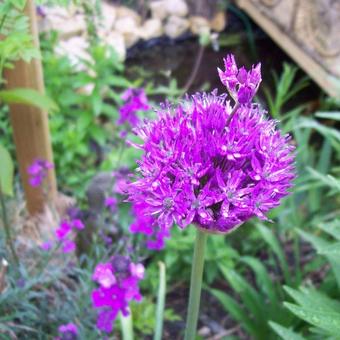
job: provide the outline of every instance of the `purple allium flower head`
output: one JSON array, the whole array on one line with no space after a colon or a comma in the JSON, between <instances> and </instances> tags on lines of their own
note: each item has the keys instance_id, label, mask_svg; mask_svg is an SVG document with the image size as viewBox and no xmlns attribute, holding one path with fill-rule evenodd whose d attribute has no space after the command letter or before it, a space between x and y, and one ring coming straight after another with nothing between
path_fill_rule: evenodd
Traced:
<instances>
[{"instance_id":1,"label":"purple allium flower head","mask_svg":"<svg viewBox=\"0 0 340 340\"><path fill-rule=\"evenodd\" d=\"M242 67L238 69L234 57L230 55L225 60L226 71L219 70L221 80L227 87L233 101L225 95L217 95L216 90L209 94L196 94L175 108L165 104L158 112L158 120L148 121L134 130L144 144L134 146L144 151L142 158L137 162L139 175L133 183L129 185L129 199L135 205L144 207L141 215L154 220L153 224L166 231L175 223L183 228L192 223L211 232L229 232L250 218L255 216L267 221L266 212L279 205L280 199L289 194L287 190L292 186L292 181L295 177L293 147L290 143L290 136L281 134L276 126L277 122L268 118L258 104L251 102L261 82L260 63L249 71Z\"/></svg>"},{"instance_id":2,"label":"purple allium flower head","mask_svg":"<svg viewBox=\"0 0 340 340\"><path fill-rule=\"evenodd\" d=\"M147 97L143 89L134 89L130 88L123 93L121 97L125 102L123 106L119 109L120 117L117 123L121 125L127 122L131 127L135 127L139 123L139 119L137 116L137 111L144 111L149 110L149 106Z\"/></svg>"},{"instance_id":3,"label":"purple allium flower head","mask_svg":"<svg viewBox=\"0 0 340 340\"><path fill-rule=\"evenodd\" d=\"M33 187L37 187L41 185L44 179L47 175L48 170L52 169L53 165L47 161L41 159L37 159L28 167L27 171L30 176L29 181L30 185Z\"/></svg>"},{"instance_id":4,"label":"purple allium flower head","mask_svg":"<svg viewBox=\"0 0 340 340\"><path fill-rule=\"evenodd\" d=\"M108 333L112 331L113 324L119 312L121 312L123 316L129 315L129 303L131 300L140 301L142 297L139 291L139 282L144 276L144 266L139 263L133 263L126 257L117 254L110 263L99 263L96 267L92 277L100 286L92 291L92 303L94 308L99 310L97 321L97 328Z\"/></svg>"},{"instance_id":5,"label":"purple allium flower head","mask_svg":"<svg viewBox=\"0 0 340 340\"><path fill-rule=\"evenodd\" d=\"M78 330L77 326L73 323L69 323L64 325L59 326L58 331L60 335L59 339L62 340L76 340L78 337Z\"/></svg>"}]
</instances>

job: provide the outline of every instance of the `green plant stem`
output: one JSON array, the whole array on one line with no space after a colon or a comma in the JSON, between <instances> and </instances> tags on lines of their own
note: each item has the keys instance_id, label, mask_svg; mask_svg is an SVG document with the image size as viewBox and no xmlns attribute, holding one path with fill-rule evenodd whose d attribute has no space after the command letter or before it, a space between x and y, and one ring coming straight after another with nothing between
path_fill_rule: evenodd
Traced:
<instances>
[{"instance_id":1,"label":"green plant stem","mask_svg":"<svg viewBox=\"0 0 340 340\"><path fill-rule=\"evenodd\" d=\"M132 340L134 339L133 332L133 325L131 312L130 310L130 314L126 316L122 316L121 312L120 314L120 318L122 334L122 339L125 340Z\"/></svg>"},{"instance_id":2,"label":"green plant stem","mask_svg":"<svg viewBox=\"0 0 340 340\"><path fill-rule=\"evenodd\" d=\"M7 212L5 204L4 196L0 186L0 198L2 214L4 228L5 230L7 244L9 245L14 260L17 265L19 264L19 259L14 248L12 239L10 227L8 219Z\"/></svg>"},{"instance_id":3,"label":"green plant stem","mask_svg":"<svg viewBox=\"0 0 340 340\"><path fill-rule=\"evenodd\" d=\"M207 233L204 232L197 228L195 246L194 250L192 267L190 287L189 305L188 309L186 325L185 336L184 340L194 340L196 335L197 326L199 311L201 292L203 273L204 262L205 244L206 246Z\"/></svg>"},{"instance_id":4,"label":"green plant stem","mask_svg":"<svg viewBox=\"0 0 340 340\"><path fill-rule=\"evenodd\" d=\"M166 273L165 266L163 262L159 262L159 285L158 296L156 312L156 323L155 327L154 340L161 340L162 338L163 325L164 315L165 302L166 290Z\"/></svg>"}]
</instances>

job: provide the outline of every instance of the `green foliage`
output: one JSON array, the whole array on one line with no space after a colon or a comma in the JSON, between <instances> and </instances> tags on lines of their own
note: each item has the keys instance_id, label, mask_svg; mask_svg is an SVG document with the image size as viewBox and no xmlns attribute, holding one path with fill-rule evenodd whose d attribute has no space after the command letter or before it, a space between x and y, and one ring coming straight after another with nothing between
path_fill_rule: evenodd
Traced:
<instances>
[{"instance_id":1,"label":"green foliage","mask_svg":"<svg viewBox=\"0 0 340 340\"><path fill-rule=\"evenodd\" d=\"M190 278L190 271L192 260L193 245L195 237L195 227L191 226L181 231L179 228L173 228L171 238L166 243L166 251L159 254L156 259L160 259L165 262L167 268L168 276L173 281L188 281ZM211 235L207 241L205 253L205 268L204 275L206 283L210 284L218 277L220 269L219 267L219 263L223 263L227 266L232 266L237 253L230 247L228 247L227 238L220 235Z\"/></svg>"},{"instance_id":2,"label":"green foliage","mask_svg":"<svg viewBox=\"0 0 340 340\"><path fill-rule=\"evenodd\" d=\"M35 48L30 34L28 18L21 12L26 2L25 0L5 0L0 5L0 35L4 37L0 42L0 86L3 82L2 75L4 68L9 68L13 67L13 62L21 59L28 62L33 58L39 58L39 51Z\"/></svg>"},{"instance_id":3,"label":"green foliage","mask_svg":"<svg viewBox=\"0 0 340 340\"><path fill-rule=\"evenodd\" d=\"M16 88L12 90L4 90L0 91L0 102L8 104L12 103L19 104L23 104L35 106L43 109L47 111L57 111L57 106L51 99L45 95L41 94L37 91L31 89L25 88Z\"/></svg>"},{"instance_id":4,"label":"green foliage","mask_svg":"<svg viewBox=\"0 0 340 340\"><path fill-rule=\"evenodd\" d=\"M296 80L296 75L298 68L285 63L283 66L283 72L279 78L276 73L273 73L274 80L275 86L275 92L274 99L268 88L265 88L265 93L268 104L268 108L271 115L275 118L279 118L281 115L283 106L290 100L298 93L308 85L308 77L304 77L300 80Z\"/></svg>"},{"instance_id":5,"label":"green foliage","mask_svg":"<svg viewBox=\"0 0 340 340\"><path fill-rule=\"evenodd\" d=\"M290 325L294 322L294 318L286 312L282 304L282 298L284 294L282 287L282 281L287 282L296 282L301 275L295 272L295 278L289 270L289 264L282 247L278 239L270 229L261 224L257 224L257 229L267 245L268 251L275 255L277 261L271 257L266 260L256 258L258 257L248 255L239 257L235 267L240 268L236 270L221 264L219 265L224 278L233 291L232 297L222 290L211 289L212 294L218 299L225 309L231 316L253 339L277 339L269 323L270 320L285 325Z\"/></svg>"},{"instance_id":6,"label":"green foliage","mask_svg":"<svg viewBox=\"0 0 340 340\"><path fill-rule=\"evenodd\" d=\"M60 114L56 114L50 117L50 127L57 171L60 175L60 183L63 188L68 189L83 187L87 180L94 175L95 170L106 158L111 149L118 149L117 130L115 123L118 118L118 106L122 104L120 94L125 88L135 85L124 77L124 67L113 50L101 45L93 46L88 51L93 62L83 61L86 72L78 72L67 57L61 57L54 54L53 49L55 41L51 43L45 43L43 51L44 59L45 80L47 91L55 100L60 110ZM108 167L113 168L113 164L111 161ZM86 88L91 88L88 94ZM76 174L73 169L79 169Z\"/></svg>"}]
</instances>

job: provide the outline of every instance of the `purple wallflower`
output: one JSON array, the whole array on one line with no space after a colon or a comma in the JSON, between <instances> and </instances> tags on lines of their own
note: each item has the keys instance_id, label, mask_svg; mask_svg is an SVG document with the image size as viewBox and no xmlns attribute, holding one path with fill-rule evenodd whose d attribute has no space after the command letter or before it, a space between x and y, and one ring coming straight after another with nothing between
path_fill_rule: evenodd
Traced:
<instances>
[{"instance_id":1,"label":"purple wallflower","mask_svg":"<svg viewBox=\"0 0 340 340\"><path fill-rule=\"evenodd\" d=\"M47 175L48 171L49 170L53 168L53 164L52 164L45 160L40 159L36 159L28 168L27 171L30 176L29 181L30 185L33 187L37 187L41 185L44 179Z\"/></svg>"},{"instance_id":2,"label":"purple wallflower","mask_svg":"<svg viewBox=\"0 0 340 340\"><path fill-rule=\"evenodd\" d=\"M78 337L78 330L77 326L73 323L69 323L64 325L59 326L58 331L60 335L57 339L64 340L76 340Z\"/></svg>"},{"instance_id":3,"label":"purple wallflower","mask_svg":"<svg viewBox=\"0 0 340 340\"><path fill-rule=\"evenodd\" d=\"M159 110L156 121L149 121L134 130L143 141L143 145L134 145L145 152L138 162L140 175L129 187L129 198L135 206L143 205L144 218L153 218L153 225L159 226L159 230L167 231L175 222L182 228L192 223L211 232L229 232L250 218L256 216L263 220L267 220L266 213L271 209L279 205L281 198L289 194L287 190L292 186L292 181L295 177L293 147L290 143L290 136L281 134L276 126L276 122L266 117L266 113L257 103L251 103L261 81L260 64L248 71L243 67L238 69L234 57L230 55L225 60L225 71L218 70L221 79L233 99L232 103L226 95L217 95L216 90L209 94L196 94L177 107L165 106Z\"/></svg>"},{"instance_id":4,"label":"purple wallflower","mask_svg":"<svg viewBox=\"0 0 340 340\"><path fill-rule=\"evenodd\" d=\"M139 119L137 115L137 111L145 111L150 109L144 89L134 89L130 88L123 93L121 98L124 100L124 105L119 109L120 117L117 123L120 125L127 123L132 127L134 127L139 123Z\"/></svg>"},{"instance_id":5,"label":"purple wallflower","mask_svg":"<svg viewBox=\"0 0 340 340\"><path fill-rule=\"evenodd\" d=\"M110 211L114 213L115 212L117 211L117 203L118 203L116 198L114 197L107 197L105 200L105 205L109 210L110 208Z\"/></svg>"},{"instance_id":6,"label":"purple wallflower","mask_svg":"<svg viewBox=\"0 0 340 340\"><path fill-rule=\"evenodd\" d=\"M117 255L108 263L99 263L96 267L93 274L92 279L98 283L100 286L92 291L92 303L94 308L99 310L98 314L97 323L97 328L108 333L112 332L113 324L119 312L121 312L123 316L129 315L129 303L131 300L140 301L142 297L139 291L139 282L144 276L144 267L141 263L134 264L127 258L123 256Z\"/></svg>"},{"instance_id":7,"label":"purple wallflower","mask_svg":"<svg viewBox=\"0 0 340 340\"><path fill-rule=\"evenodd\" d=\"M135 234L136 233L143 234L146 238L146 247L151 250L162 250L165 245L165 238L170 238L170 233L168 228L164 227L162 228L157 225L157 221L152 215L148 214L145 209L149 206L143 202L138 204L134 204L132 208L135 218L134 222L131 224L129 229L131 233Z\"/></svg>"},{"instance_id":8,"label":"purple wallflower","mask_svg":"<svg viewBox=\"0 0 340 340\"><path fill-rule=\"evenodd\" d=\"M76 244L73 240L74 233L84 229L85 227L83 223L80 219L74 219L70 220L62 220L58 227L55 231L55 235L57 239L57 240L61 242L62 250L64 253L68 253L73 252L76 248Z\"/></svg>"}]
</instances>

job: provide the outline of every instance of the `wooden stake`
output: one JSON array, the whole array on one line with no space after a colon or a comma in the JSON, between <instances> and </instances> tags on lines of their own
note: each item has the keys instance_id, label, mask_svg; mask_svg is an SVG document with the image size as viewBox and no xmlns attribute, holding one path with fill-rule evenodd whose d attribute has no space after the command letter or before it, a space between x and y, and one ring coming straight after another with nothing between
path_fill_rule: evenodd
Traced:
<instances>
[{"instance_id":1,"label":"wooden stake","mask_svg":"<svg viewBox=\"0 0 340 340\"><path fill-rule=\"evenodd\" d=\"M46 202L42 188L32 188L28 182L29 177L27 173L28 166L36 159L43 159L53 163L52 149L49 132L47 112L32 106L15 104L10 106L10 118L13 128L13 132L19 169L26 198L27 207L30 214L35 214L42 211ZM15 88L29 88L37 90L42 93L44 92L44 86L41 60L35 59L28 63L21 61L16 62L13 70L6 70L5 77L7 82L6 87L10 89ZM27 0L26 6L24 12L29 17L31 32L36 47L39 48L39 44L35 5L33 0ZM48 185L49 199L55 200L56 195L56 182L54 170L50 170L46 182Z\"/></svg>"}]
</instances>

